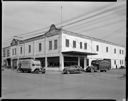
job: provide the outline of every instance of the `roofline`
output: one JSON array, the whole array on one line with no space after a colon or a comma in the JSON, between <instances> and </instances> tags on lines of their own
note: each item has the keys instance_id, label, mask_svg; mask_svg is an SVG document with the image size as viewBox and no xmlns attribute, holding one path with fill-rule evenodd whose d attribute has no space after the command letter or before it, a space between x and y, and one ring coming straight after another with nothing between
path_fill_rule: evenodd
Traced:
<instances>
[{"instance_id":1,"label":"roofline","mask_svg":"<svg viewBox=\"0 0 128 101\"><path fill-rule=\"evenodd\" d=\"M68 34L76 36L83 38L83 37L89 39L96 41L97 41L110 44L113 45L119 46L123 48L125 48L125 46L120 45L109 41L103 40L98 38L92 37L85 35L77 33L63 29L61 30L64 31L68 32L70 33L66 33L64 34Z\"/></svg>"}]
</instances>

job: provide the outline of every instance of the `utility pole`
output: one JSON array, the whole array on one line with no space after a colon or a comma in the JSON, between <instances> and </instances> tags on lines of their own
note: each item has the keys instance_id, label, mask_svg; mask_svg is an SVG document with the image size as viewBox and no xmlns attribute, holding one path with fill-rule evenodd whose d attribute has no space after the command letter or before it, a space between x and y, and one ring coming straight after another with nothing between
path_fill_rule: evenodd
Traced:
<instances>
[{"instance_id":1,"label":"utility pole","mask_svg":"<svg viewBox=\"0 0 128 101\"><path fill-rule=\"evenodd\" d=\"M61 29L62 27L62 4L61 6Z\"/></svg>"}]
</instances>

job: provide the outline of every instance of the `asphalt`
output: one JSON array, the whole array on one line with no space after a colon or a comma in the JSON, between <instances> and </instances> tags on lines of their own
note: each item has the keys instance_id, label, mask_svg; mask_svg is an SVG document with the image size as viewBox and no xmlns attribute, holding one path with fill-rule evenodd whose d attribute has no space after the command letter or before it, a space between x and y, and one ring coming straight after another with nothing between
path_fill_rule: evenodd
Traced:
<instances>
[{"instance_id":1,"label":"asphalt","mask_svg":"<svg viewBox=\"0 0 128 101\"><path fill-rule=\"evenodd\" d=\"M42 74L22 73L18 73L15 71L10 70L6 70L2 71L2 98L13 99L116 99L117 101L121 101L125 98L126 92L126 84L125 69L119 70L111 70L107 72L97 73L91 73L71 74L61 74L61 72L56 72L46 71L46 74Z\"/></svg>"}]
</instances>

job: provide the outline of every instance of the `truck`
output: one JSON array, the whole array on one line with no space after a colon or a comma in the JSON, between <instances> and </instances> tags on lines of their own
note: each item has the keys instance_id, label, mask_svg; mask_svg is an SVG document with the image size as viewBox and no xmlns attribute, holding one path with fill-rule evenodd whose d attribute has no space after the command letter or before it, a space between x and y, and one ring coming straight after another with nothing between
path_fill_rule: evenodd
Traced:
<instances>
[{"instance_id":1,"label":"truck","mask_svg":"<svg viewBox=\"0 0 128 101\"><path fill-rule=\"evenodd\" d=\"M40 73L45 73L45 68L41 66L41 62L39 60L29 59L25 59L23 60L19 60L19 62L17 70L19 72L26 72L37 73L42 72Z\"/></svg>"},{"instance_id":2,"label":"truck","mask_svg":"<svg viewBox=\"0 0 128 101\"><path fill-rule=\"evenodd\" d=\"M104 72L102 71L106 72L106 71L111 69L111 61L107 59L102 59L104 60L94 60L91 62L91 66L88 66L86 69L87 72L99 72L97 71Z\"/></svg>"}]
</instances>

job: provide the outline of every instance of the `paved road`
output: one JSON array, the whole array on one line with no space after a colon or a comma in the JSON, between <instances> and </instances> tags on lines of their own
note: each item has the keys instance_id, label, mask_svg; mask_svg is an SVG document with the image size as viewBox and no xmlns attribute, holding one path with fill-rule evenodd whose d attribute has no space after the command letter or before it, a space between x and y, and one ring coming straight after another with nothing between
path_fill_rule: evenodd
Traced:
<instances>
[{"instance_id":1,"label":"paved road","mask_svg":"<svg viewBox=\"0 0 128 101\"><path fill-rule=\"evenodd\" d=\"M14 99L39 99L117 99L117 101L122 101L123 98L125 98L126 84L126 80L124 76L123 78L123 74L125 74L125 69L123 70L112 70L105 73L106 72L100 73L90 73L74 74L70 74L64 75L59 72L46 72L46 74L40 74L22 73L18 73L14 71L8 70L6 70L2 71L2 96L3 98Z\"/></svg>"}]
</instances>

